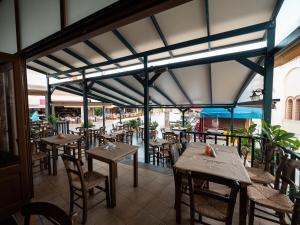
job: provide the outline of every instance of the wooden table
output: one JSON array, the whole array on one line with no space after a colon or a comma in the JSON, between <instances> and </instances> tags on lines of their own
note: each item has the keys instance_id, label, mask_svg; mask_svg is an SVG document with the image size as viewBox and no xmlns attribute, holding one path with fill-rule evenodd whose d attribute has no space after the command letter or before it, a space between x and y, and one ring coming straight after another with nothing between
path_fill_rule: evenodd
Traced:
<instances>
[{"instance_id":1,"label":"wooden table","mask_svg":"<svg viewBox=\"0 0 300 225\"><path fill-rule=\"evenodd\" d=\"M125 132L123 131L116 131L114 132L113 132L109 134L105 134L101 135L101 136L110 141L115 141L117 137L117 135L122 134Z\"/></svg>"},{"instance_id":2,"label":"wooden table","mask_svg":"<svg viewBox=\"0 0 300 225\"><path fill-rule=\"evenodd\" d=\"M100 146L90 150L86 151L86 152L88 159L88 169L89 171L93 171L93 161L91 160L95 159L109 164L109 181L110 187L111 203L111 207L115 207L116 205L116 185L115 180L117 176L117 163L129 155L133 155L134 156L133 165L133 178L134 176L133 186L136 187L138 186L138 162L137 164L138 156L138 146L131 145L123 143L115 142L116 148L109 150L106 149L106 146Z\"/></svg>"},{"instance_id":3,"label":"wooden table","mask_svg":"<svg viewBox=\"0 0 300 225\"><path fill-rule=\"evenodd\" d=\"M171 143L167 140L163 139L157 139L155 140L151 140L150 139L149 144L153 149L153 165L155 165L155 154L154 150L156 147L158 151L157 152L157 165L159 165L159 154L160 146L161 148L163 144Z\"/></svg>"},{"instance_id":4,"label":"wooden table","mask_svg":"<svg viewBox=\"0 0 300 225\"><path fill-rule=\"evenodd\" d=\"M79 135L68 134L64 135L64 138L58 138L58 136L53 136L51 137L41 138L42 149L43 147L46 151L46 145L51 145L52 157L53 170L53 174L54 176L57 175L57 168L58 150L58 146L63 146L65 149L65 145L72 143L77 142L78 148L78 157L81 161L81 140L82 136Z\"/></svg>"},{"instance_id":5,"label":"wooden table","mask_svg":"<svg viewBox=\"0 0 300 225\"><path fill-rule=\"evenodd\" d=\"M237 180L240 184L240 207L239 216L240 214L239 223L241 225L246 225L247 207L247 186L251 184L251 181L247 172L240 158L236 147L223 146L219 145L211 145L215 150L217 155L216 158L210 157L204 155L204 150L205 144L198 142L194 143L191 143L180 157L174 166L179 170L192 171L205 174L208 178L210 174L211 175L217 176L231 180ZM176 211L176 220L179 224L181 220L181 209L180 204L177 204ZM180 190L176 190L176 195L177 201L180 202L181 196Z\"/></svg>"}]
</instances>

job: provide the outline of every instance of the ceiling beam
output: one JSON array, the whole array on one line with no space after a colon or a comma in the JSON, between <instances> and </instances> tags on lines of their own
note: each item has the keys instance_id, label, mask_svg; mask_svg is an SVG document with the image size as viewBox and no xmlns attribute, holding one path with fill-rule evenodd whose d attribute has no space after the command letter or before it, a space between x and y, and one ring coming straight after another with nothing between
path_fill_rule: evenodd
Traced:
<instances>
[{"instance_id":1,"label":"ceiling beam","mask_svg":"<svg viewBox=\"0 0 300 225\"><path fill-rule=\"evenodd\" d=\"M123 35L118 31L117 30L113 30L113 33L120 41L133 55L138 54L136 51ZM143 80L140 76L134 75L133 76L143 87ZM156 91L165 96L164 92L157 87L153 87ZM167 98L170 102L174 103L173 99L172 101L167 95ZM142 63L143 63L143 59L142 58L138 58L138 60Z\"/></svg>"},{"instance_id":2,"label":"ceiling beam","mask_svg":"<svg viewBox=\"0 0 300 225\"><path fill-rule=\"evenodd\" d=\"M61 59L53 55L50 55L46 56L46 57L62 65L71 69L75 69L77 67L75 67Z\"/></svg>"},{"instance_id":3,"label":"ceiling beam","mask_svg":"<svg viewBox=\"0 0 300 225\"><path fill-rule=\"evenodd\" d=\"M77 53L70 49L66 48L64 49L63 50L63 51L72 56L78 60L84 63L89 66L93 64L92 63L88 61L88 60L81 56ZM100 72L102 71L101 69L97 68L92 68Z\"/></svg>"},{"instance_id":4,"label":"ceiling beam","mask_svg":"<svg viewBox=\"0 0 300 225\"><path fill-rule=\"evenodd\" d=\"M239 99L245 90L251 82L252 81L256 74L256 72L252 70L253 71L250 71L241 87L236 96L234 101L234 105L236 105L237 104ZM262 64L264 58L262 55L257 61L256 63L259 65Z\"/></svg>"},{"instance_id":5,"label":"ceiling beam","mask_svg":"<svg viewBox=\"0 0 300 225\"><path fill-rule=\"evenodd\" d=\"M176 105L176 103L166 94L161 90L158 88L154 86L151 87L155 90L170 102L171 104Z\"/></svg>"},{"instance_id":6,"label":"ceiling beam","mask_svg":"<svg viewBox=\"0 0 300 225\"><path fill-rule=\"evenodd\" d=\"M44 71L36 68L29 65L25 66L28 67L26 68L42 74L47 75L47 72Z\"/></svg>"},{"instance_id":7,"label":"ceiling beam","mask_svg":"<svg viewBox=\"0 0 300 225\"><path fill-rule=\"evenodd\" d=\"M96 52L101 56L105 58L107 60L111 60L113 59L98 47L90 41L88 40L84 42L84 43ZM117 78L113 79L113 80L127 88L132 91L133 91L142 97L143 97L143 94L139 92L134 88L123 81ZM142 104L144 104L143 103L136 99L128 95L127 94L128 97L126 98L131 98L133 100ZM122 68L120 67L122 66L117 63L113 64L119 68ZM120 93L120 91L115 89L114 90L118 93ZM122 95L126 96L126 95L123 91L122 94ZM156 102L155 104L157 104L157 102L156 101L153 100L153 102ZM111 89L112 91L112 89L111 85L109 89ZM99 82L98 84L100 85ZM102 85L103 87L103 82Z\"/></svg>"},{"instance_id":8,"label":"ceiling beam","mask_svg":"<svg viewBox=\"0 0 300 225\"><path fill-rule=\"evenodd\" d=\"M80 67L76 69L76 71L109 65L139 58L145 56L149 56L161 53L168 51L184 48L206 43L210 41L215 41L232 37L251 33L265 30L274 27L275 25L274 21L270 21L262 23L253 25L241 28L212 35L204 37L194 39L170 45L166 47L162 47L142 52L135 54L133 54L108 61L98 63L87 66ZM72 70L68 71L65 72L75 72ZM225 48L228 46L222 46ZM228 45L231 46L233 45ZM56 75L58 74L53 74Z\"/></svg>"},{"instance_id":9,"label":"ceiling beam","mask_svg":"<svg viewBox=\"0 0 300 225\"><path fill-rule=\"evenodd\" d=\"M54 71L58 73L64 73L62 74L68 77L69 77L73 76L68 73L65 73L62 71L52 66L37 59L33 61L35 63L49 69Z\"/></svg>"},{"instance_id":10,"label":"ceiling beam","mask_svg":"<svg viewBox=\"0 0 300 225\"><path fill-rule=\"evenodd\" d=\"M153 14L150 18L153 24L163 43L166 48L169 45L159 25L159 24L154 15ZM182 94L183 94L190 104L193 104L191 100L184 89L183 88L181 84L172 70L170 70L168 71L170 75L176 84L177 86L180 90ZM174 56L172 52L173 51L168 51L171 57L175 57Z\"/></svg>"},{"instance_id":11,"label":"ceiling beam","mask_svg":"<svg viewBox=\"0 0 300 225\"><path fill-rule=\"evenodd\" d=\"M96 81L95 83L103 87L115 92L116 93L117 93L133 101L137 102L141 104L143 104L143 102L131 96L130 96L127 94L117 89L116 89L110 85L104 83L99 81Z\"/></svg>"},{"instance_id":12,"label":"ceiling beam","mask_svg":"<svg viewBox=\"0 0 300 225\"><path fill-rule=\"evenodd\" d=\"M246 58L239 58L241 59L237 59L236 61L253 71L263 76L265 75L265 70L263 66L262 68L262 66L258 64L253 62L250 60Z\"/></svg>"},{"instance_id":13,"label":"ceiling beam","mask_svg":"<svg viewBox=\"0 0 300 225\"><path fill-rule=\"evenodd\" d=\"M206 24L207 36L210 36L210 25L209 8L209 4L208 0L205 0L205 12ZM209 92L211 93L209 93L211 104L213 103L213 92L212 75L212 68L210 62L208 65L209 81L209 87L210 85ZM211 43L212 42L208 41L208 48L210 52L211 50Z\"/></svg>"}]
</instances>

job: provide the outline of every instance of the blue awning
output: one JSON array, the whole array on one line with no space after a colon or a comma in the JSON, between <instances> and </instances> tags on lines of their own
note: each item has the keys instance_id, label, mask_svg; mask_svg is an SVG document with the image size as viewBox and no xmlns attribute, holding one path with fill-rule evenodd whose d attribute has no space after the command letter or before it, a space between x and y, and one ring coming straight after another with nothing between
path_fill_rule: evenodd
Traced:
<instances>
[{"instance_id":1,"label":"blue awning","mask_svg":"<svg viewBox=\"0 0 300 225\"><path fill-rule=\"evenodd\" d=\"M258 108L239 107L235 107L234 110L234 118L237 119L262 119L262 109ZM229 110L224 108L204 108L200 113L200 117L205 118L231 118L231 114Z\"/></svg>"}]
</instances>

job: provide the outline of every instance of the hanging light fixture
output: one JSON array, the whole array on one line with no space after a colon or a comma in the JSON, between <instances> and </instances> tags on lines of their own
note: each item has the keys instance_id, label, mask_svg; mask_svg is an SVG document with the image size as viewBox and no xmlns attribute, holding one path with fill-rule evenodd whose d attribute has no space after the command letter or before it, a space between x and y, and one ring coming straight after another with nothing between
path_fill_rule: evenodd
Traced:
<instances>
[{"instance_id":1,"label":"hanging light fixture","mask_svg":"<svg viewBox=\"0 0 300 225\"><path fill-rule=\"evenodd\" d=\"M260 89L254 90L252 91L252 95L250 97L251 101L257 101L261 100L261 97L264 93L263 89L259 88Z\"/></svg>"}]
</instances>

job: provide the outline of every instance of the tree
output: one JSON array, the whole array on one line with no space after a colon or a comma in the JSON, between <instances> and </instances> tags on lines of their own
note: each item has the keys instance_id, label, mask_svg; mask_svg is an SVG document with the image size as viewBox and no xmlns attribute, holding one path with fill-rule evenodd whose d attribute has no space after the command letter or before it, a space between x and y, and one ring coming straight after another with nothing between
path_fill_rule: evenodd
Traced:
<instances>
[{"instance_id":1,"label":"tree","mask_svg":"<svg viewBox=\"0 0 300 225\"><path fill-rule=\"evenodd\" d=\"M102 116L103 114L103 109L101 108L95 108L95 115L98 116Z\"/></svg>"}]
</instances>

